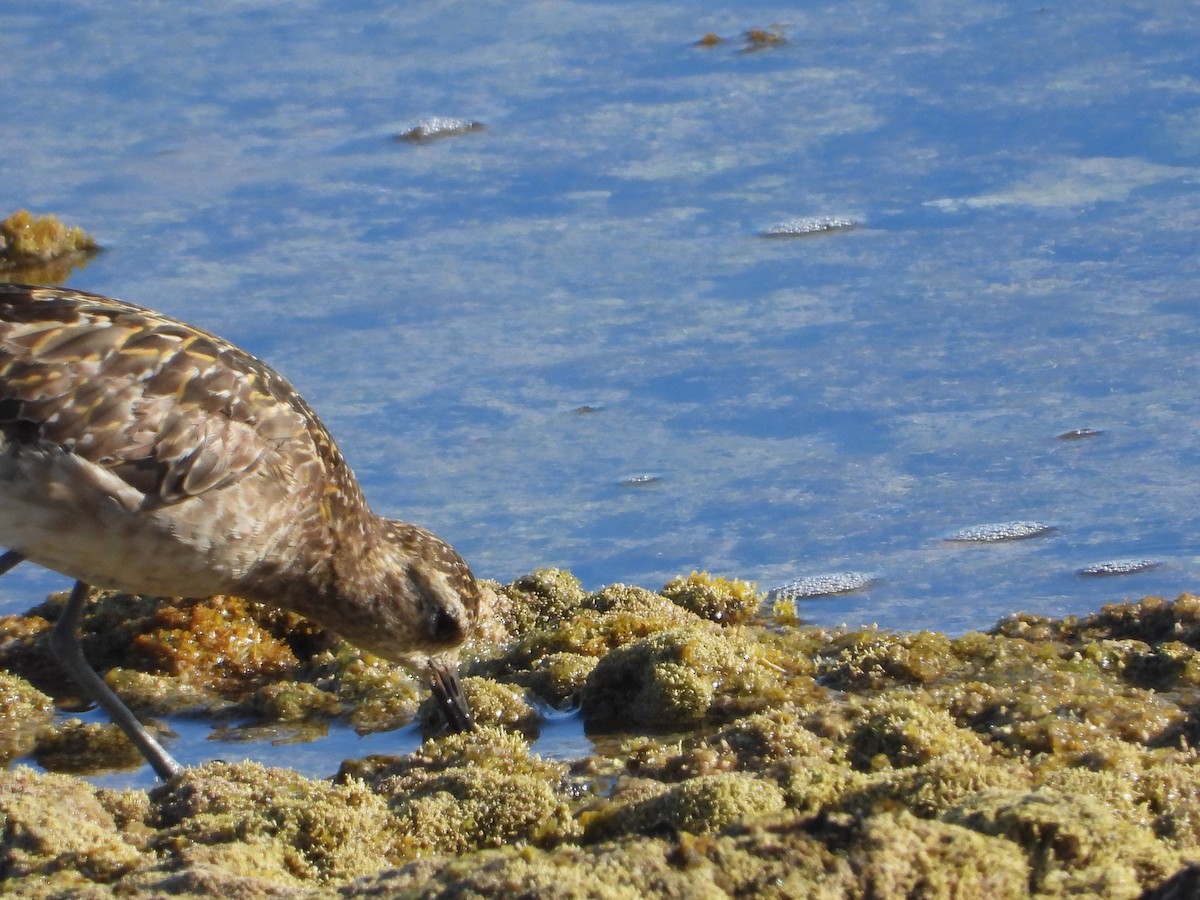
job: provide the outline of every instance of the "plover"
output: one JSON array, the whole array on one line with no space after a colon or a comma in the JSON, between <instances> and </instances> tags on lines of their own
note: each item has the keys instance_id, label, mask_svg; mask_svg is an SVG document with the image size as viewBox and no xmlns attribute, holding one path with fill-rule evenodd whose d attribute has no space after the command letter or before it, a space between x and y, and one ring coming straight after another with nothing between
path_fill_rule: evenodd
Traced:
<instances>
[{"instance_id":1,"label":"plover","mask_svg":"<svg viewBox=\"0 0 1200 900\"><path fill-rule=\"evenodd\" d=\"M481 592L468 566L450 546L420 527L375 515L330 434L289 382L258 359L217 336L162 314L114 299L62 288L0 284L0 521L0 575L27 559L77 581L52 633L51 645L70 674L128 735L164 781L182 769L88 664L79 641L78 622L91 585L146 595L196 597L231 594L298 612L380 657L404 664L426 678L452 729L469 730L473 721L457 675L457 654L478 613Z\"/></svg>"}]
</instances>

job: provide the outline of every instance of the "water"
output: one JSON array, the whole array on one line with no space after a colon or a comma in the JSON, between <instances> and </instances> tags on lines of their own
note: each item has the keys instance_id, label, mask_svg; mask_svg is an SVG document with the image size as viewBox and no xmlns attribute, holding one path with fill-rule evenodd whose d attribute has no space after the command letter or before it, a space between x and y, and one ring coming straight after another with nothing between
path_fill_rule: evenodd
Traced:
<instances>
[{"instance_id":1,"label":"water","mask_svg":"<svg viewBox=\"0 0 1200 900\"><path fill-rule=\"evenodd\" d=\"M772 587L799 577L855 570L877 576L866 591L801 603L809 621L962 631L987 627L1011 611L1082 615L1109 601L1193 590L1200 584L1200 309L1196 292L1200 205L1200 12L1184 4L1120 3L1093 9L1033 4L842 2L803 5L542 3L214 2L202 7L13 0L0 9L1 214L24 206L89 228L108 249L68 283L166 310L235 340L285 372L324 416L379 510L425 524L452 542L483 576L507 580L545 564L571 568L590 588L621 580L654 588L694 567ZM963 527L1041 521L1055 530L1027 541L974 545L943 540ZM22 610L64 581L22 566L0 582L3 608ZM394 135L434 115L483 121L486 130L424 143L395 142ZM799 238L763 238L770 227L807 216L854 219L860 227ZM1103 579L1076 575L1084 567L1131 557L1159 561L1151 570ZM742 31L774 26L786 44L745 53ZM693 45L708 31L730 39L711 48ZM1102 433L1075 441L1057 436L1085 427Z\"/></svg>"}]
</instances>

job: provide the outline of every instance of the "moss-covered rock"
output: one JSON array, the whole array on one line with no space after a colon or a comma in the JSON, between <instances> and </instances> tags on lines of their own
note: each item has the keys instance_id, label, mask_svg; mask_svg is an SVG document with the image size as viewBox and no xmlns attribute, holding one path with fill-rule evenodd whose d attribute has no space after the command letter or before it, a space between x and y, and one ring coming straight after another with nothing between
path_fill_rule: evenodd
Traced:
<instances>
[{"instance_id":1,"label":"moss-covered rock","mask_svg":"<svg viewBox=\"0 0 1200 900\"><path fill-rule=\"evenodd\" d=\"M112 882L149 863L134 840L119 827L114 816L100 800L96 790L83 780L62 775L40 774L28 768L20 767L0 774L0 891L30 897L79 894Z\"/></svg>"},{"instance_id":2,"label":"moss-covered rock","mask_svg":"<svg viewBox=\"0 0 1200 900\"><path fill-rule=\"evenodd\" d=\"M7 280L23 280L38 283L54 283L64 280L74 266L81 263L100 249L94 238L79 227L66 225L53 215L36 216L22 208L0 221L0 274Z\"/></svg>"},{"instance_id":3,"label":"moss-covered rock","mask_svg":"<svg viewBox=\"0 0 1200 900\"><path fill-rule=\"evenodd\" d=\"M252 762L213 763L191 770L151 793L150 823L157 829L153 847L175 867L210 866L244 877L263 878L284 884L341 882L389 866L400 858L396 820L385 801L360 781L347 778L336 784L308 779L291 770L267 768Z\"/></svg>"},{"instance_id":4,"label":"moss-covered rock","mask_svg":"<svg viewBox=\"0 0 1200 900\"><path fill-rule=\"evenodd\" d=\"M0 764L4 764L31 751L39 739L49 728L54 716L52 699L23 678L0 670Z\"/></svg>"},{"instance_id":5,"label":"moss-covered rock","mask_svg":"<svg viewBox=\"0 0 1200 900\"><path fill-rule=\"evenodd\" d=\"M679 897L1137 896L1200 856L1200 679L1196 678L1200 609L1194 598L1120 605L1077 620L1014 616L989 633L947 635L827 631L769 617L716 623L660 594L621 584L586 595L567 573L548 570L496 589L488 639L469 650L463 683L482 728L431 740L409 755L348 760L332 782L250 764L200 766L154 792L94 790L84 782L17 769L0 781L0 891L33 896L175 895L281 896L402 892L407 896L490 896L522 890L562 896ZM88 607L83 629L86 652L132 705L156 715L187 714L222 722L249 717L264 734L283 729L292 741L338 717L367 732L410 722L427 690L414 677L295 619L235 600L159 601L101 592ZM22 617L0 617L0 663L57 698L74 693L49 653L46 636L62 605L59 598ZM570 763L540 759L526 740L542 724L527 691L562 703L581 702L593 743ZM89 761L112 727L48 726L45 697L18 679L12 684L13 721L27 710L73 766ZM255 645L225 659L237 639Z\"/></svg>"},{"instance_id":6,"label":"moss-covered rock","mask_svg":"<svg viewBox=\"0 0 1200 900\"><path fill-rule=\"evenodd\" d=\"M984 792L948 812L945 820L987 835L1006 838L1022 849L1029 867L1031 888L1035 893L1051 896L1136 896L1140 885L1159 884L1183 864L1179 854L1157 842L1152 831L1121 818L1117 812L1095 797L1070 795L1044 788L1029 792Z\"/></svg>"},{"instance_id":7,"label":"moss-covered rock","mask_svg":"<svg viewBox=\"0 0 1200 900\"><path fill-rule=\"evenodd\" d=\"M628 802L617 802L588 817L586 835L589 841L609 839L625 834L635 833L650 834L679 831L701 834L716 832L729 825L781 811L785 805L784 794L773 782L738 773L723 773L689 779L660 792Z\"/></svg>"},{"instance_id":8,"label":"moss-covered rock","mask_svg":"<svg viewBox=\"0 0 1200 900\"><path fill-rule=\"evenodd\" d=\"M763 600L755 583L712 576L705 572L693 571L689 576L673 578L660 592L671 601L702 618L724 624L738 624L746 622L758 612Z\"/></svg>"},{"instance_id":9,"label":"moss-covered rock","mask_svg":"<svg viewBox=\"0 0 1200 900\"><path fill-rule=\"evenodd\" d=\"M37 744L34 755L39 764L53 772L77 774L91 774L117 769L136 769L145 763L141 754L117 725L109 723L85 723L78 719L72 718L57 724L42 735Z\"/></svg>"},{"instance_id":10,"label":"moss-covered rock","mask_svg":"<svg viewBox=\"0 0 1200 900\"><path fill-rule=\"evenodd\" d=\"M999 900L1029 897L1030 872L1027 861L1014 853L1008 841L945 822L921 820L904 811L873 816L864 824L862 837L849 856L860 881L862 896L885 898L984 898Z\"/></svg>"},{"instance_id":11,"label":"moss-covered rock","mask_svg":"<svg viewBox=\"0 0 1200 900\"><path fill-rule=\"evenodd\" d=\"M399 823L400 841L405 852L412 855L432 851L457 853L518 842L544 847L576 836L579 830L572 816L565 766L541 760L529 753L528 746L519 735L485 726L473 732L448 736L428 743L420 753L410 755L371 774L372 787L387 799Z\"/></svg>"},{"instance_id":12,"label":"moss-covered rock","mask_svg":"<svg viewBox=\"0 0 1200 900\"><path fill-rule=\"evenodd\" d=\"M707 720L724 721L736 714L764 707L783 692L778 671L761 663L755 646L745 636L711 627L665 630L607 654L589 674L582 696L584 717L590 729L665 729L693 727Z\"/></svg>"}]
</instances>

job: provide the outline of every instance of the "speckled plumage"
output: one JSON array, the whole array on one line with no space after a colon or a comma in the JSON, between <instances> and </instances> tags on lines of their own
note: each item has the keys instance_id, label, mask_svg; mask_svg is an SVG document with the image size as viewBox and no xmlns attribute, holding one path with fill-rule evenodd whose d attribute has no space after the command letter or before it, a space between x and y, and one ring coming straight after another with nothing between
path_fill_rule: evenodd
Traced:
<instances>
[{"instance_id":1,"label":"speckled plumage","mask_svg":"<svg viewBox=\"0 0 1200 900\"><path fill-rule=\"evenodd\" d=\"M192 596L231 593L300 612L378 655L420 668L445 661L465 638L478 610L478 587L465 563L450 547L423 529L371 514L353 473L317 416L286 380L254 357L213 335L155 312L116 300L67 289L0 284L0 546L87 584L146 594Z\"/></svg>"}]
</instances>

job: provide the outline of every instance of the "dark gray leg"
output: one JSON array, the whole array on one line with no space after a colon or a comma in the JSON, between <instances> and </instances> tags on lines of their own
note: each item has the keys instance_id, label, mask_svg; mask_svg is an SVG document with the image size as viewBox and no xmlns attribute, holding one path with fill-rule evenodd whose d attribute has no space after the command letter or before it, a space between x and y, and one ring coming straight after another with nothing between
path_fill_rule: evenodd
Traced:
<instances>
[{"instance_id":1,"label":"dark gray leg","mask_svg":"<svg viewBox=\"0 0 1200 900\"><path fill-rule=\"evenodd\" d=\"M51 647L63 666L92 699L102 707L114 723L119 726L152 766L160 778L167 781L182 773L183 768L145 728L123 702L88 664L83 652L78 633L80 618L90 587L82 582L76 582L60 617L53 629L50 639ZM6 570L3 566L11 553L0 557L0 575ZM19 562L19 558L7 567Z\"/></svg>"},{"instance_id":2,"label":"dark gray leg","mask_svg":"<svg viewBox=\"0 0 1200 900\"><path fill-rule=\"evenodd\" d=\"M26 558L17 551L8 551L0 556L0 575L2 575L21 562Z\"/></svg>"}]
</instances>

